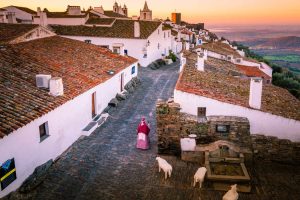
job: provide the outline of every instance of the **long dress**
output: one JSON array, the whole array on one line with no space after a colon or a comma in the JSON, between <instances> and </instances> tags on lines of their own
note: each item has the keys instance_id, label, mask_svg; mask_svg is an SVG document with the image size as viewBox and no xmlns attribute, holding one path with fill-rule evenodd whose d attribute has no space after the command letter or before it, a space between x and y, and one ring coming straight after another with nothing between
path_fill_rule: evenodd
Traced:
<instances>
[{"instance_id":1,"label":"long dress","mask_svg":"<svg viewBox=\"0 0 300 200\"><path fill-rule=\"evenodd\" d=\"M149 142L150 144L149 135L150 129L146 123L142 121L139 125L137 129L137 141L136 148L145 150L149 149Z\"/></svg>"}]
</instances>

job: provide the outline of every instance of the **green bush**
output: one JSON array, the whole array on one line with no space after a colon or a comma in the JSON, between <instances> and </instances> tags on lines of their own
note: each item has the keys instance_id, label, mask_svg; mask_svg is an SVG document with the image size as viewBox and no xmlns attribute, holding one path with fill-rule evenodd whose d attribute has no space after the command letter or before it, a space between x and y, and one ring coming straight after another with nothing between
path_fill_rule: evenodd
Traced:
<instances>
[{"instance_id":1,"label":"green bush","mask_svg":"<svg viewBox=\"0 0 300 200\"><path fill-rule=\"evenodd\" d=\"M167 56L167 58L173 60L171 61L176 62L177 58L175 54L171 51L169 52L169 56Z\"/></svg>"}]
</instances>

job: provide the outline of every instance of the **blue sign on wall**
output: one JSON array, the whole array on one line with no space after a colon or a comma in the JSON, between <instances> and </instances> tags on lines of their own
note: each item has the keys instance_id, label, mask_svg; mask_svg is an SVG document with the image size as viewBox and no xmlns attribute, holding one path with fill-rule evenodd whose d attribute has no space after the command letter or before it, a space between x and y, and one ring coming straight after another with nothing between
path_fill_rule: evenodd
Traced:
<instances>
[{"instance_id":1,"label":"blue sign on wall","mask_svg":"<svg viewBox=\"0 0 300 200\"><path fill-rule=\"evenodd\" d=\"M0 180L1 190L3 190L13 182L17 178L16 173L16 171L14 159L15 158L8 160L0 166Z\"/></svg>"}]
</instances>

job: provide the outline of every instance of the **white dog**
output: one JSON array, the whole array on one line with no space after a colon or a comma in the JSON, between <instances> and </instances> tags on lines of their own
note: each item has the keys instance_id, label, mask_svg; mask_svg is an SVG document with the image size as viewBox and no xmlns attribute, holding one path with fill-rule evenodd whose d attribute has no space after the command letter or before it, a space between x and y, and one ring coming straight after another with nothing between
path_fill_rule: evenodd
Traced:
<instances>
[{"instance_id":1,"label":"white dog","mask_svg":"<svg viewBox=\"0 0 300 200\"><path fill-rule=\"evenodd\" d=\"M159 171L160 173L161 169L164 171L165 175L165 179L167 179L168 176L171 177L172 170L172 166L164 159L160 157L156 157L157 162L158 160Z\"/></svg>"},{"instance_id":2,"label":"white dog","mask_svg":"<svg viewBox=\"0 0 300 200\"><path fill-rule=\"evenodd\" d=\"M198 168L198 169L194 176L194 182L193 186L195 187L197 182L199 182L199 186L201 189L202 185L202 184L204 180L205 175L207 171L208 170L204 167L202 167Z\"/></svg>"},{"instance_id":3,"label":"white dog","mask_svg":"<svg viewBox=\"0 0 300 200\"><path fill-rule=\"evenodd\" d=\"M227 192L223 197L222 199L225 200L237 200L238 198L237 188L237 184L233 185L232 185L230 190L228 191Z\"/></svg>"}]
</instances>

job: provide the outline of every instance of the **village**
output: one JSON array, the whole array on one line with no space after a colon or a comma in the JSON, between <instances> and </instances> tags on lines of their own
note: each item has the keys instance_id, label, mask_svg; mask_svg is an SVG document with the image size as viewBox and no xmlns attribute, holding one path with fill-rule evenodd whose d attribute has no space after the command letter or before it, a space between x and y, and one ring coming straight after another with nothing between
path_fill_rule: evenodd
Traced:
<instances>
[{"instance_id":1,"label":"village","mask_svg":"<svg viewBox=\"0 0 300 200\"><path fill-rule=\"evenodd\" d=\"M300 101L285 89L272 84L272 68L268 64L249 57L229 40L219 37L205 28L205 23L191 24L182 20L183 16L178 12L170 13L170 19L156 19L150 5L146 1L141 4L140 14L129 17L128 6L113 2L110 9L99 5L84 10L80 5L69 5L63 13L39 7L35 10L25 7L10 5L0 8L0 153L0 197L6 200L23 199L212 199L299 199L300 169ZM150 129L148 150L137 149L137 127L143 117L148 122Z\"/></svg>"}]
</instances>

